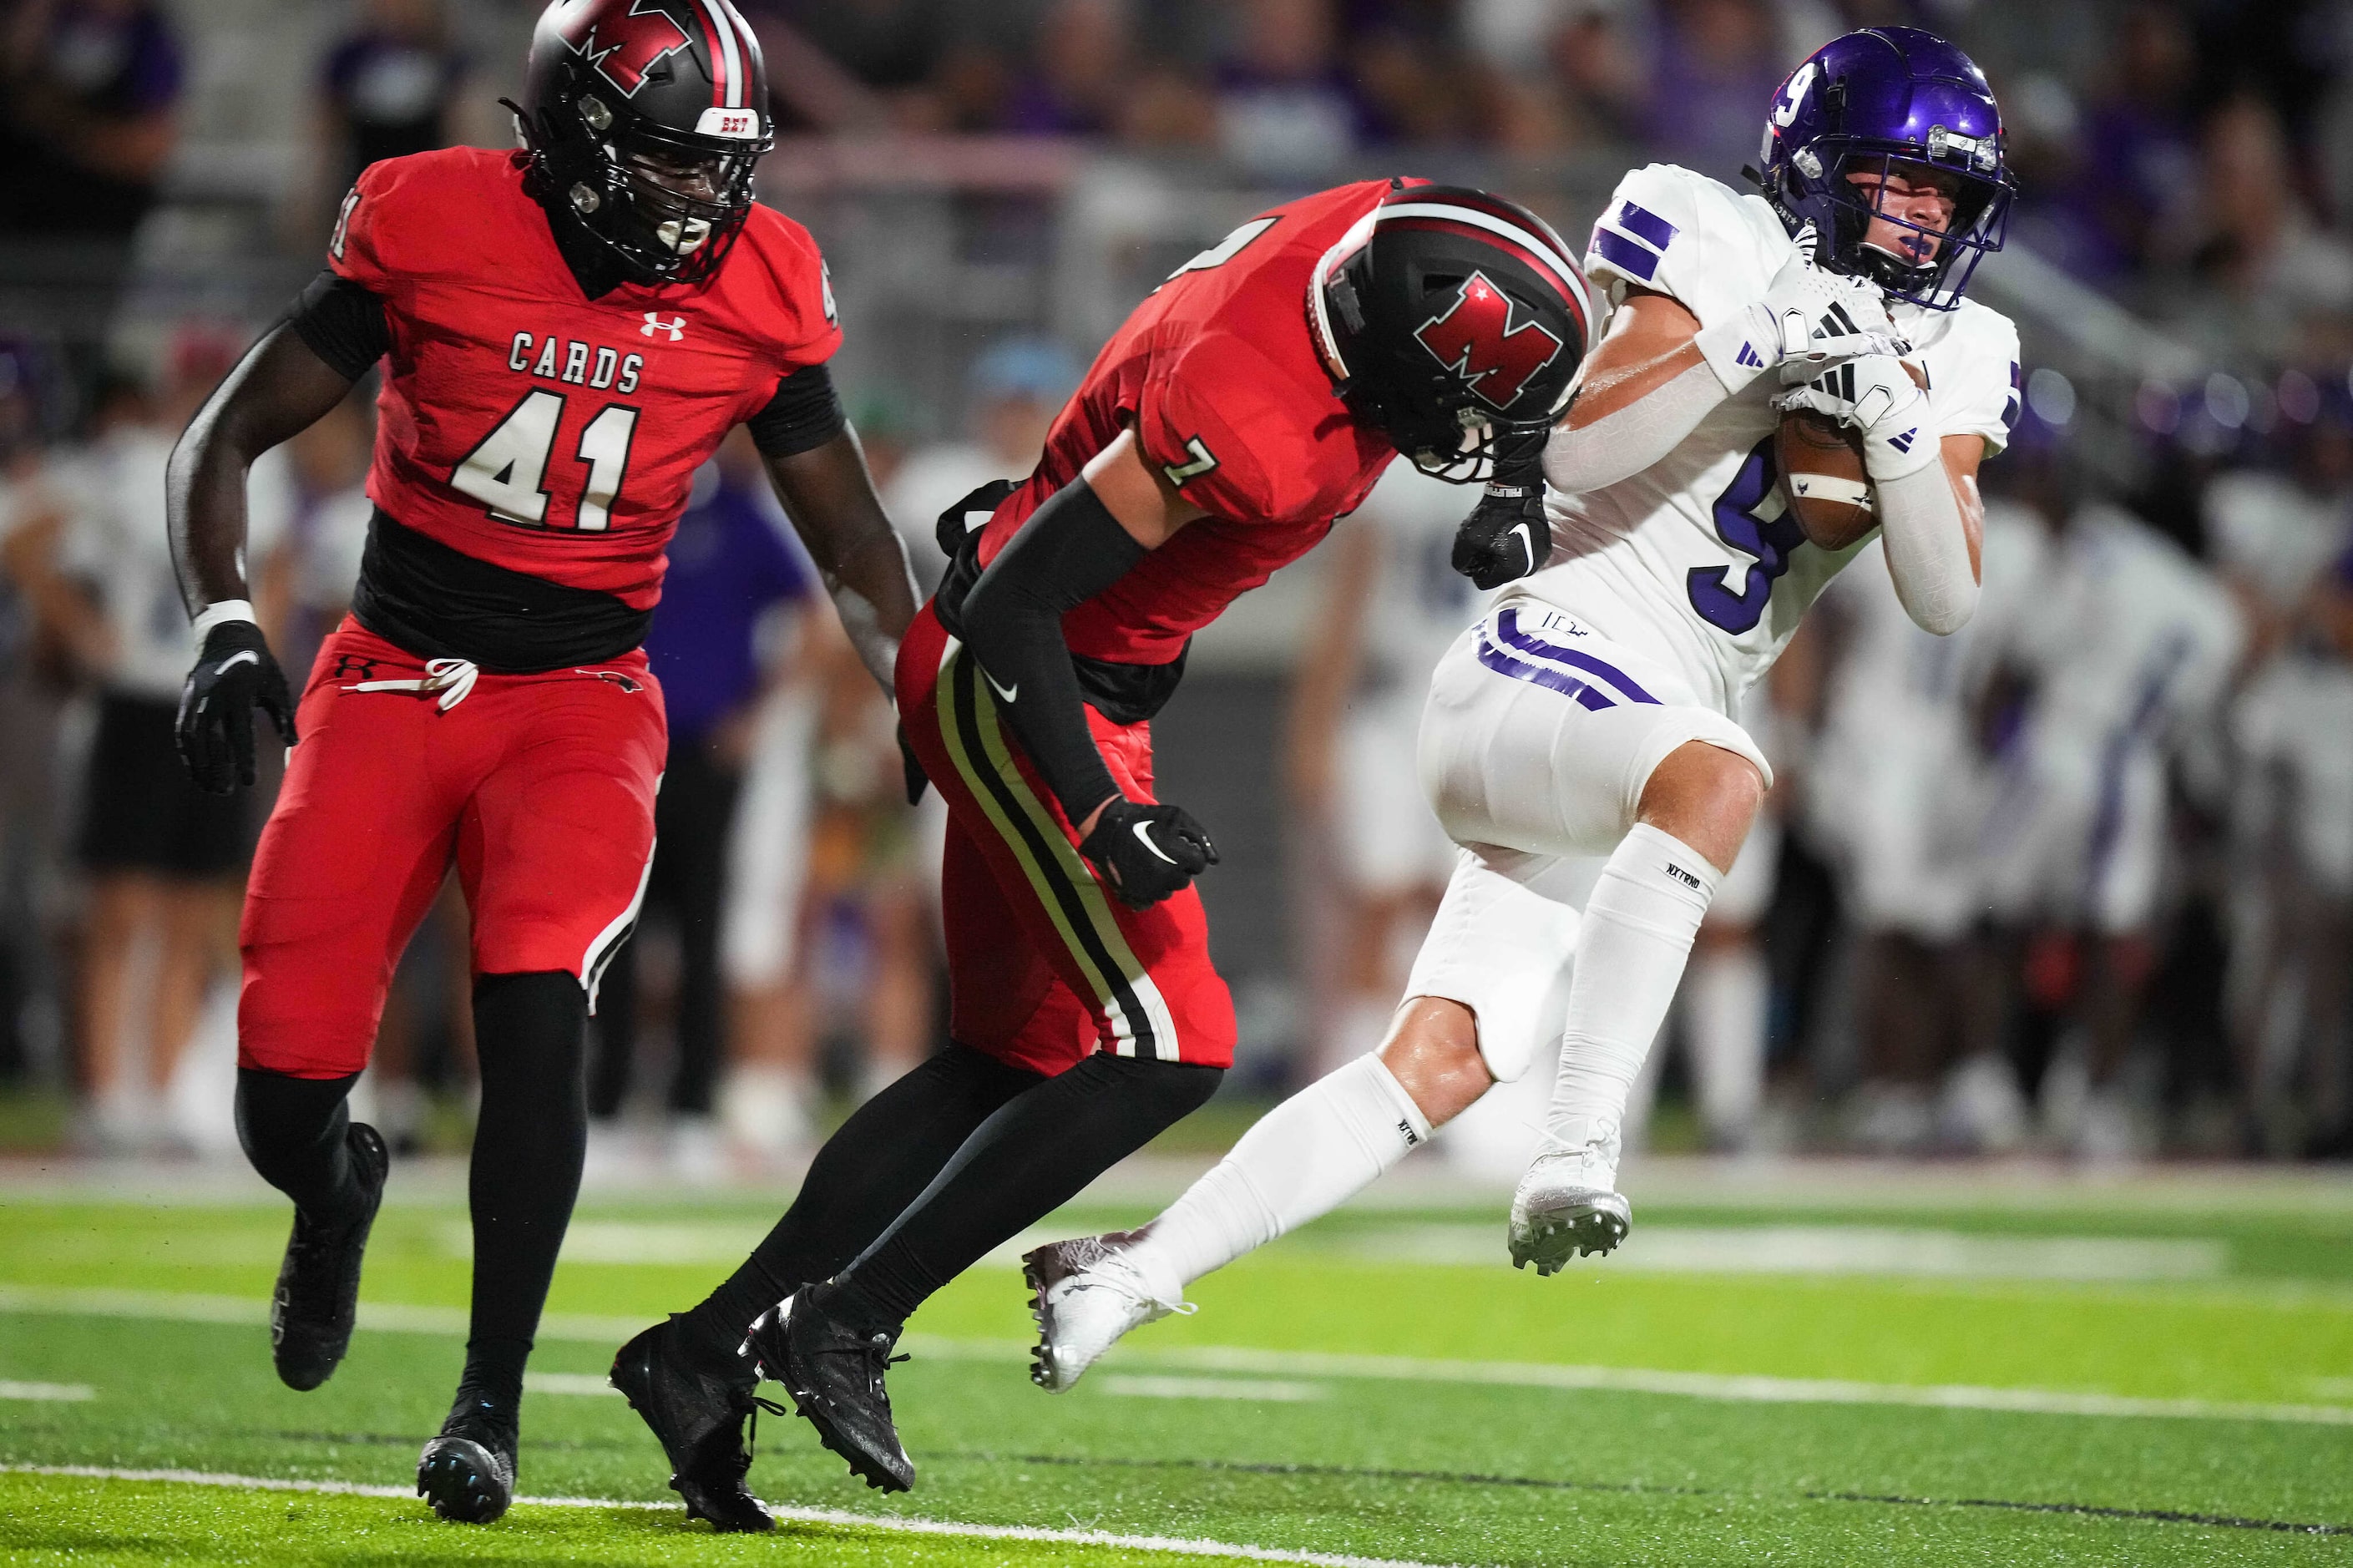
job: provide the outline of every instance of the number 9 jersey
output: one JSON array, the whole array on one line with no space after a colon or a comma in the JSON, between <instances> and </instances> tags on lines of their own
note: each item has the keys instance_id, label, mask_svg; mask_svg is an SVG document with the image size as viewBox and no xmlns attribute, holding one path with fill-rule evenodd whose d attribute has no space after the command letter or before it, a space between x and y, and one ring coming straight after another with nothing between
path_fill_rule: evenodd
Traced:
<instances>
[{"instance_id":1,"label":"number 9 jersey","mask_svg":"<svg viewBox=\"0 0 2353 1568\"><path fill-rule=\"evenodd\" d=\"M769 207L754 206L725 266L703 286L622 284L590 300L559 251L542 207L524 189L526 155L459 147L371 164L345 200L329 247L332 271L380 298L389 337L369 496L393 521L481 562L564 586L612 595L640 613L658 601L666 547L697 471L732 428L766 406L785 374L828 360L841 338L818 250L804 228Z\"/></svg>"},{"instance_id":2,"label":"number 9 jersey","mask_svg":"<svg viewBox=\"0 0 2353 1568\"><path fill-rule=\"evenodd\" d=\"M1736 720L1741 696L1772 664L1816 596L1862 545L1829 552L1805 540L1788 507L1773 451L1778 418L1768 401L1784 388L1768 374L1716 406L1671 454L1646 470L1597 491L1546 496L1556 542L1548 566L1506 590L1502 603L1525 599L1569 612L1600 637L1646 655L1681 674L1703 702ZM1631 287L1667 294L1711 327L1761 297L1795 247L1768 204L1681 167L1653 163L1623 178L1594 230L1586 268L1616 305ZM1915 346L1909 362L1925 371L1935 428L1940 436L1977 435L1999 453L2018 414L2018 336L2010 321L1967 299L1948 312L1892 300L1893 318Z\"/></svg>"}]
</instances>

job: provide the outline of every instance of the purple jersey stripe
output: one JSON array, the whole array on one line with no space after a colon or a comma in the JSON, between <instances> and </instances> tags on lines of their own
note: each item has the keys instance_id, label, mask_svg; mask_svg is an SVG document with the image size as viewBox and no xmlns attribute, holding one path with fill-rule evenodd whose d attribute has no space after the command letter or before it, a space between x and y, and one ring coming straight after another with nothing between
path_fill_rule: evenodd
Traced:
<instances>
[{"instance_id":1,"label":"purple jersey stripe","mask_svg":"<svg viewBox=\"0 0 2353 1568\"><path fill-rule=\"evenodd\" d=\"M1615 220L1618 226L1645 241L1661 252L1667 248L1678 231L1675 226L1630 201L1623 204Z\"/></svg>"},{"instance_id":2,"label":"purple jersey stripe","mask_svg":"<svg viewBox=\"0 0 2353 1568\"><path fill-rule=\"evenodd\" d=\"M1592 247L1594 252L1627 274L1648 282L1653 279L1659 257L1609 228L1597 227L1594 232Z\"/></svg>"},{"instance_id":3,"label":"purple jersey stripe","mask_svg":"<svg viewBox=\"0 0 2353 1568\"><path fill-rule=\"evenodd\" d=\"M1515 609L1504 609L1496 617L1496 631L1503 642L1519 652L1568 665L1597 676L1629 700L1640 703L1657 705L1660 701L1616 667L1582 651L1548 643L1520 629Z\"/></svg>"},{"instance_id":4,"label":"purple jersey stripe","mask_svg":"<svg viewBox=\"0 0 2353 1568\"><path fill-rule=\"evenodd\" d=\"M1479 639L1477 657L1482 665L1506 676L1543 687L1572 698L1588 710L1601 710L1618 704L1608 695L1565 671L1526 662L1504 652L1483 635Z\"/></svg>"}]
</instances>

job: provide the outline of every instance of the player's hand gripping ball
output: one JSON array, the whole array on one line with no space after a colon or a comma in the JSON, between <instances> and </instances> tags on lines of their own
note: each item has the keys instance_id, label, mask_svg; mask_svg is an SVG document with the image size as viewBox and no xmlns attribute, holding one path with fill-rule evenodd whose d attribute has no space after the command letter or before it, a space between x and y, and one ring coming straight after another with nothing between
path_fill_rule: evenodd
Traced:
<instances>
[{"instance_id":1,"label":"player's hand gripping ball","mask_svg":"<svg viewBox=\"0 0 2353 1568\"><path fill-rule=\"evenodd\" d=\"M1878 525L1875 493L1870 480L1865 456L1866 426L1855 402L1869 376L1858 377L1850 365L1774 399L1780 419L1776 431L1776 458L1790 509L1806 538L1820 548L1837 552L1860 542ZM1909 362L1897 362L1915 388L1923 384L1922 372Z\"/></svg>"},{"instance_id":2,"label":"player's hand gripping ball","mask_svg":"<svg viewBox=\"0 0 2353 1568\"><path fill-rule=\"evenodd\" d=\"M212 628L184 686L174 725L177 748L195 784L211 794L227 795L238 785L251 786L257 779L253 710L266 711L285 744L292 746L297 741L293 707L288 684L259 626L248 621L227 621Z\"/></svg>"},{"instance_id":3,"label":"player's hand gripping ball","mask_svg":"<svg viewBox=\"0 0 2353 1568\"><path fill-rule=\"evenodd\" d=\"M1545 511L1542 459L1548 431L1513 437L1499 444L1493 473L1473 510L1458 529L1451 556L1451 568L1482 590L1491 590L1532 574L1545 563L1551 552L1551 532Z\"/></svg>"},{"instance_id":4,"label":"player's hand gripping ball","mask_svg":"<svg viewBox=\"0 0 2353 1568\"><path fill-rule=\"evenodd\" d=\"M1080 847L1081 854L1098 868L1124 904L1142 910L1177 893L1220 858L1204 828L1184 810L1175 805L1115 799L1103 808L1093 829Z\"/></svg>"}]
</instances>

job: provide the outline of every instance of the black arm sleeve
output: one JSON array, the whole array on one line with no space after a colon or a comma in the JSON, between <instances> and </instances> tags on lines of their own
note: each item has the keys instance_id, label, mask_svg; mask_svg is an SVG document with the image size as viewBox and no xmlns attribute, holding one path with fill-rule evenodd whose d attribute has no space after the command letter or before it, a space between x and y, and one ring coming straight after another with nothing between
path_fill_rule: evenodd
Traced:
<instances>
[{"instance_id":1,"label":"black arm sleeve","mask_svg":"<svg viewBox=\"0 0 2353 1568\"><path fill-rule=\"evenodd\" d=\"M769 403L745 422L759 450L768 457L789 457L815 449L839 435L849 423L826 365L821 363L792 371L781 378Z\"/></svg>"},{"instance_id":2,"label":"black arm sleeve","mask_svg":"<svg viewBox=\"0 0 2353 1568\"><path fill-rule=\"evenodd\" d=\"M963 609L964 637L1029 753L1075 826L1098 806L1121 795L1091 734L1084 710L1084 698L1060 625L1062 614L1117 582L1146 554L1081 477L1042 503L979 576Z\"/></svg>"},{"instance_id":3,"label":"black arm sleeve","mask_svg":"<svg viewBox=\"0 0 2353 1568\"><path fill-rule=\"evenodd\" d=\"M389 351L390 338L381 300L361 285L323 268L295 300L289 317L299 338L327 364L347 379L357 382Z\"/></svg>"}]
</instances>

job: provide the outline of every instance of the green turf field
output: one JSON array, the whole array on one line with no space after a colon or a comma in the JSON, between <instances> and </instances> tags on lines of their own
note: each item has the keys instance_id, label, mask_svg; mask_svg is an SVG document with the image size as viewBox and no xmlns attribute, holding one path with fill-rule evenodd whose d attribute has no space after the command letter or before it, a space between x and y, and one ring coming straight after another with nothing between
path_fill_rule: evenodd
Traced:
<instances>
[{"instance_id":1,"label":"green turf field","mask_svg":"<svg viewBox=\"0 0 2353 1568\"><path fill-rule=\"evenodd\" d=\"M1049 1398L1025 1381L1027 1318L1017 1272L984 1265L924 1310L892 1382L918 1489L887 1501L851 1482L798 1421L766 1421L752 1484L789 1516L779 1537L719 1540L681 1519L653 1442L600 1378L616 1342L652 1314L690 1304L764 1226L769 1205L744 1198L586 1202L556 1286L525 1412L522 1491L541 1499L485 1531L438 1524L406 1491L417 1448L438 1423L460 1358L467 1268L462 1206L403 1198L399 1173L370 1258L361 1336L334 1382L305 1396L275 1383L260 1321L285 1220L272 1205L0 1197L0 1561L680 1563L792 1557L831 1563L1173 1563L1248 1556L1466 1563L2245 1563L2353 1560L2353 1190L2337 1186L2010 1194L1956 1186L1757 1202L1644 1202L1627 1252L1546 1281L1502 1266L1499 1205L1348 1212L1197 1286L1199 1315L1144 1329L1072 1394ZM1065 1216L1069 1229L1133 1222L1141 1213L1097 1209Z\"/></svg>"}]
</instances>

